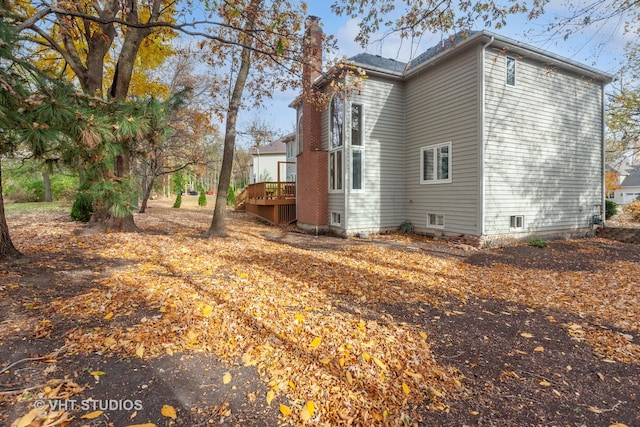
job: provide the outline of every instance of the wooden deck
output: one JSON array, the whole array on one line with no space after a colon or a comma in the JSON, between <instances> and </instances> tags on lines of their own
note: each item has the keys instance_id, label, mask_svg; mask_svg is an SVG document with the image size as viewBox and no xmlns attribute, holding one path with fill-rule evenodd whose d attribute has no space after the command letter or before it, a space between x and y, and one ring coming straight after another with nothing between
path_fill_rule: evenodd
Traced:
<instances>
[{"instance_id":1,"label":"wooden deck","mask_svg":"<svg viewBox=\"0 0 640 427\"><path fill-rule=\"evenodd\" d=\"M245 210L249 213L258 217L272 224L277 225L288 224L296 219L296 187L294 182L262 182L248 185L236 198L236 210Z\"/></svg>"}]
</instances>

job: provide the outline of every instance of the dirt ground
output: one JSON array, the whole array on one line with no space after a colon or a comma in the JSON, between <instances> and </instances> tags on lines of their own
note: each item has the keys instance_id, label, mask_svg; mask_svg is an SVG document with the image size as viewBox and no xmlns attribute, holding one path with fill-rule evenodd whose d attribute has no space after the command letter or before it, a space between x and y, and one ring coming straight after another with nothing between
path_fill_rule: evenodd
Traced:
<instances>
[{"instance_id":1,"label":"dirt ground","mask_svg":"<svg viewBox=\"0 0 640 427\"><path fill-rule=\"evenodd\" d=\"M71 238L90 243L95 230L69 222L63 213L9 215L10 227L16 245L28 258L0 263L0 426L67 426L197 426L220 425L240 426L319 425L532 426L640 426L640 365L638 293L640 254L638 246L597 239L551 242L543 249L523 245L479 251L415 236L392 235L346 240L326 236L316 237L266 226L243 214L230 212L228 220L235 230L252 230L236 237L238 262L244 262L242 241L252 239L257 246L277 245L294 261L295 256L354 257L353 263L364 262L375 250L402 261L409 278L387 276L379 297L372 281L341 287L339 279L351 275L338 272L325 289L334 303L322 318L357 315L362 325L383 331L406 330L424 339L430 353L429 361L416 354L417 364L437 363L445 367L431 379L420 376L410 390L427 384L431 399L404 399L398 416L368 416L355 406L330 419L331 404L309 409L311 417L294 418L287 413L288 408L308 410L304 403L297 407L292 396L304 385L303 375L290 376L288 394L282 386L277 394L268 365L245 363L254 348L247 345L238 353L217 350L216 344L157 353L139 344L102 351L92 345L91 334L106 333L117 326L123 333L153 328L160 307L144 303L130 307L126 316L86 316L100 300L91 299L102 283L139 264L126 257L97 256L97 248L75 243L62 246L51 243ZM128 238L154 239L173 234L182 234L193 251L211 212L188 207L179 214L153 201L147 219L135 218L142 230ZM408 285L432 278L418 268L422 260L445 265L448 276L437 285L413 290ZM381 401L411 394L403 381L401 388L378 391ZM326 383L317 382L316 397L333 393L331 375ZM374 400L364 385L360 390L349 380L353 393ZM429 381L460 383L452 389L431 387ZM267 346L282 347L281 336L267 335ZM78 306L78 312L65 310L65 301ZM257 260L242 268L264 268ZM341 370L343 359L326 369ZM399 340L401 335L384 336L387 341ZM399 377L410 369L398 366ZM86 294L87 306L77 304ZM354 363L364 363L365 352ZM286 352L299 352L291 344ZM364 271L358 281L368 281Z\"/></svg>"}]
</instances>

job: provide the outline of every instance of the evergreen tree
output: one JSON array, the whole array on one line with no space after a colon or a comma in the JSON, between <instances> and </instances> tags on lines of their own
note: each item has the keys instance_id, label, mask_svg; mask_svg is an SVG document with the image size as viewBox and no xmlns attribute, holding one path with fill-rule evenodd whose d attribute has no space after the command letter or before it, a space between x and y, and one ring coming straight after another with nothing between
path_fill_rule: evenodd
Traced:
<instances>
[{"instance_id":1,"label":"evergreen tree","mask_svg":"<svg viewBox=\"0 0 640 427\"><path fill-rule=\"evenodd\" d=\"M75 111L81 98L74 98L72 88L60 81L50 81L28 62L16 55L21 42L18 37L14 27L2 18L0 25L0 158L13 156L17 150L28 151L32 157L40 158L57 149L68 139L67 134L77 132L77 127L68 125L75 122ZM0 163L0 259L21 256L11 240L5 216L2 183L2 172ZM4 16L4 11L0 7L0 16Z\"/></svg>"},{"instance_id":2,"label":"evergreen tree","mask_svg":"<svg viewBox=\"0 0 640 427\"><path fill-rule=\"evenodd\" d=\"M117 166L116 158L121 154L121 142L133 140L144 134L149 127L149 117L139 103L114 100L107 102L79 92L62 79L51 79L32 65L28 59L18 56L21 41L12 25L4 19L0 20L0 157L11 157L16 151L27 152L33 158L40 159L55 155L68 164L82 167L81 188L95 199L101 200L103 204L96 207L108 208L109 214L115 217L122 217L130 214L132 205L130 196L133 187L131 179L118 177L115 170ZM0 170L0 258L21 256L10 239L4 209L1 168ZM0 17L5 15L0 7Z\"/></svg>"},{"instance_id":3,"label":"evergreen tree","mask_svg":"<svg viewBox=\"0 0 640 427\"><path fill-rule=\"evenodd\" d=\"M199 191L198 205L202 207L206 207L207 203L207 199L205 190L203 186L200 186Z\"/></svg>"}]
</instances>

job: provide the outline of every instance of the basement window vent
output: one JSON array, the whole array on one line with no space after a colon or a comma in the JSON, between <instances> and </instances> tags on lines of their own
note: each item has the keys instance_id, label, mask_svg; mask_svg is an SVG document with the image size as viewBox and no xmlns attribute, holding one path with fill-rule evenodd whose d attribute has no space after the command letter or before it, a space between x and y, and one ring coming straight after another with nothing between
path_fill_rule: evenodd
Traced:
<instances>
[{"instance_id":1,"label":"basement window vent","mask_svg":"<svg viewBox=\"0 0 640 427\"><path fill-rule=\"evenodd\" d=\"M336 212L332 212L331 215L331 225L334 225L338 226L342 225L341 217L341 213Z\"/></svg>"},{"instance_id":2,"label":"basement window vent","mask_svg":"<svg viewBox=\"0 0 640 427\"><path fill-rule=\"evenodd\" d=\"M514 216L510 216L510 228L515 230L524 228L524 216L522 215L512 215Z\"/></svg>"},{"instance_id":3,"label":"basement window vent","mask_svg":"<svg viewBox=\"0 0 640 427\"><path fill-rule=\"evenodd\" d=\"M444 214L428 213L427 216L427 227L432 228L444 228L445 220Z\"/></svg>"}]
</instances>

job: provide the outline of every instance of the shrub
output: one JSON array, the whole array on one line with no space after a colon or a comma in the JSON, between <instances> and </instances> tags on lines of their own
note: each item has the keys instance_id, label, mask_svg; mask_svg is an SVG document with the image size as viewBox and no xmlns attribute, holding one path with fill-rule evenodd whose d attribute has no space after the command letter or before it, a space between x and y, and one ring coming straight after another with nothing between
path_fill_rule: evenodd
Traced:
<instances>
[{"instance_id":1,"label":"shrub","mask_svg":"<svg viewBox=\"0 0 640 427\"><path fill-rule=\"evenodd\" d=\"M618 205L614 202L610 200L606 200L605 203L605 219L607 220L609 219L618 213Z\"/></svg>"},{"instance_id":2,"label":"shrub","mask_svg":"<svg viewBox=\"0 0 640 427\"><path fill-rule=\"evenodd\" d=\"M13 202L18 203L22 203L35 202L39 201L35 195L31 192L26 191L21 189L18 189L7 193L6 197Z\"/></svg>"},{"instance_id":3,"label":"shrub","mask_svg":"<svg viewBox=\"0 0 640 427\"><path fill-rule=\"evenodd\" d=\"M227 201L227 205L230 206L234 206L235 204L235 193L231 185L228 190Z\"/></svg>"},{"instance_id":4,"label":"shrub","mask_svg":"<svg viewBox=\"0 0 640 427\"><path fill-rule=\"evenodd\" d=\"M640 223L640 200L635 200L627 205L624 210L629 213L629 214L635 221L639 221Z\"/></svg>"},{"instance_id":5,"label":"shrub","mask_svg":"<svg viewBox=\"0 0 640 427\"><path fill-rule=\"evenodd\" d=\"M179 193L176 197L176 199L173 205L173 208L180 208L182 200L182 195Z\"/></svg>"},{"instance_id":6,"label":"shrub","mask_svg":"<svg viewBox=\"0 0 640 427\"><path fill-rule=\"evenodd\" d=\"M199 192L198 205L202 207L205 207L207 204L207 200L206 193L204 189L204 187L200 187Z\"/></svg>"},{"instance_id":7,"label":"shrub","mask_svg":"<svg viewBox=\"0 0 640 427\"><path fill-rule=\"evenodd\" d=\"M90 220L93 213L93 197L87 192L77 192L74 202L71 209L70 215L73 221L87 222Z\"/></svg>"},{"instance_id":8,"label":"shrub","mask_svg":"<svg viewBox=\"0 0 640 427\"><path fill-rule=\"evenodd\" d=\"M537 239L532 239L527 242L528 246L536 247L540 248L544 248L547 246L547 242L545 240Z\"/></svg>"},{"instance_id":9,"label":"shrub","mask_svg":"<svg viewBox=\"0 0 640 427\"><path fill-rule=\"evenodd\" d=\"M406 220L401 224L399 225L398 230L400 232L404 234L410 234L414 232L414 227L412 223L408 220Z\"/></svg>"}]
</instances>

